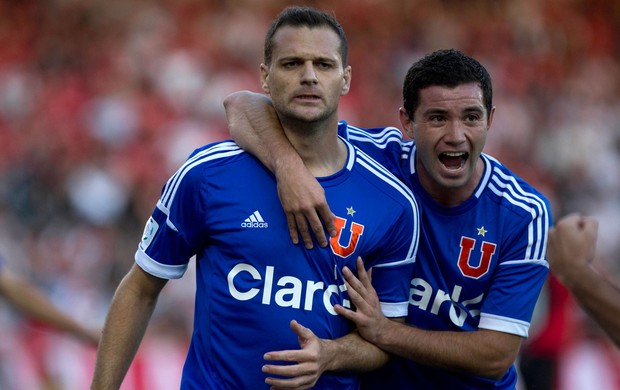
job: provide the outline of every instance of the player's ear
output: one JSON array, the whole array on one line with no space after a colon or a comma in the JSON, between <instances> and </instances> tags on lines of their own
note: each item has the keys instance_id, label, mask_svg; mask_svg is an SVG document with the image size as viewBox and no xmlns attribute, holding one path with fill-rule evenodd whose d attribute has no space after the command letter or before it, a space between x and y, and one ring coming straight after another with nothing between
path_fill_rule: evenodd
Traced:
<instances>
[{"instance_id":1,"label":"player's ear","mask_svg":"<svg viewBox=\"0 0 620 390\"><path fill-rule=\"evenodd\" d=\"M261 85L264 92L268 94L270 93L268 81L269 81L269 69L267 65L263 64L260 65L261 79Z\"/></svg>"},{"instance_id":2,"label":"player's ear","mask_svg":"<svg viewBox=\"0 0 620 390\"><path fill-rule=\"evenodd\" d=\"M488 117L487 124L487 131L489 131L491 127L492 122L494 117L495 109L495 107L492 107L491 111Z\"/></svg>"},{"instance_id":3,"label":"player's ear","mask_svg":"<svg viewBox=\"0 0 620 390\"><path fill-rule=\"evenodd\" d=\"M411 139L415 139L413 130L414 128L414 123L412 119L407 112L402 106L400 109L399 107L399 117L401 124L403 128L407 134Z\"/></svg>"},{"instance_id":4,"label":"player's ear","mask_svg":"<svg viewBox=\"0 0 620 390\"><path fill-rule=\"evenodd\" d=\"M341 90L341 95L343 96L347 94L349 92L350 88L351 81L352 69L350 65L346 67L345 67L343 75L343 84Z\"/></svg>"}]
</instances>

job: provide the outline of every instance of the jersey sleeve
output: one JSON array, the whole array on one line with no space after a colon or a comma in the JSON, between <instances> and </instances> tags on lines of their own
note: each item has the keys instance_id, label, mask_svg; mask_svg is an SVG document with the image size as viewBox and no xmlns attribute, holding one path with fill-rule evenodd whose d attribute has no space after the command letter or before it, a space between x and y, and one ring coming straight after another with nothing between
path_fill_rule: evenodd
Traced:
<instances>
[{"instance_id":1,"label":"jersey sleeve","mask_svg":"<svg viewBox=\"0 0 620 390\"><path fill-rule=\"evenodd\" d=\"M399 189L401 195L400 202L392 204L393 209L382 215L389 216L389 220L382 221L384 232L383 236L378 242L377 248L365 263L366 268L372 268L372 280L373 286L377 292L383 313L387 317L406 317L408 312L410 283L418 249L419 239L420 218L417 202L409 188L392 176L394 187ZM382 207L389 207L387 201Z\"/></svg>"},{"instance_id":2,"label":"jersey sleeve","mask_svg":"<svg viewBox=\"0 0 620 390\"><path fill-rule=\"evenodd\" d=\"M411 142L403 139L402 133L397 127L362 128L348 125L339 127L339 134L369 155L402 181L408 180L408 175L405 171L403 162L408 158L409 151L411 147Z\"/></svg>"},{"instance_id":3,"label":"jersey sleeve","mask_svg":"<svg viewBox=\"0 0 620 390\"><path fill-rule=\"evenodd\" d=\"M481 310L479 328L495 330L517 335L523 337L527 337L531 319L538 296L546 280L549 270L549 266L545 256L549 228L551 224L551 219L548 202L544 199L531 197L529 201L529 218L524 218L521 223L514 223L502 247L509 248L501 257L493 282Z\"/></svg>"},{"instance_id":4,"label":"jersey sleeve","mask_svg":"<svg viewBox=\"0 0 620 390\"><path fill-rule=\"evenodd\" d=\"M381 260L372 267L372 280L374 288L378 293L383 314L387 317L406 317L408 312L410 284L413 272L413 265L416 260L419 235L419 223L417 209L415 213L403 212L391 234L393 241L392 245L386 245L384 251L380 255Z\"/></svg>"},{"instance_id":5,"label":"jersey sleeve","mask_svg":"<svg viewBox=\"0 0 620 390\"><path fill-rule=\"evenodd\" d=\"M160 278L170 279L182 277L187 269L190 260L202 246L206 228L203 222L206 218L199 218L206 211L206 184L202 178L202 165L194 158L190 157L186 163L170 178L164 187L155 209L146 224L142 238L135 256L135 260L139 266L149 273Z\"/></svg>"}]
</instances>

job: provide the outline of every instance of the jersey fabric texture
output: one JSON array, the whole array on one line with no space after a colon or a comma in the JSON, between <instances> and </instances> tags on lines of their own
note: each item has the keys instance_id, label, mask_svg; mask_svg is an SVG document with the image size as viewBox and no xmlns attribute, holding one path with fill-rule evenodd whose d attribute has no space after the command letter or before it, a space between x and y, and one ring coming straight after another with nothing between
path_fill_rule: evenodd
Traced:
<instances>
[{"instance_id":1,"label":"jersey fabric texture","mask_svg":"<svg viewBox=\"0 0 620 390\"><path fill-rule=\"evenodd\" d=\"M366 267L373 267L373 283L379 294L384 313L388 316L403 317L407 316L410 275L417 251L419 231L418 207L411 191L383 167L346 141L348 156L345 168L331 176L319 178L336 219L339 234L327 248L306 249L303 244L295 245L290 240L286 218L279 200L274 175L231 140L198 148L164 186L161 197L147 224L135 258L138 265L151 274L163 278L180 278L195 255L197 286L195 301L194 329L182 377L181 389L249 389L268 388L261 369L265 352L300 348L296 334L289 328L292 319L311 329L320 338L334 339L345 335L353 329L352 323L335 313L332 306L339 304L350 307L342 272L344 265L355 271L357 256L363 256ZM354 389L359 387L359 379L354 375L325 373L318 382L315 388L330 389Z\"/></svg>"},{"instance_id":2,"label":"jersey fabric texture","mask_svg":"<svg viewBox=\"0 0 620 390\"><path fill-rule=\"evenodd\" d=\"M546 279L549 269L545 256L549 228L552 223L548 199L493 158L485 154L480 157L485 168L484 176L470 199L455 207L444 207L433 200L422 188L415 169L416 150L413 141L403 141L401 131L393 127L369 129L362 129L349 126L347 134L340 134L374 157L410 185L419 202L421 215L421 230L418 259L414 265L414 275L410 287L408 323L423 329L445 331L473 331L479 329L488 329L527 337L531 318L538 295ZM398 358L391 365L368 375L368 380L362 388L479 389L515 389L517 376L514 364L498 382L466 374L457 374Z\"/></svg>"}]
</instances>

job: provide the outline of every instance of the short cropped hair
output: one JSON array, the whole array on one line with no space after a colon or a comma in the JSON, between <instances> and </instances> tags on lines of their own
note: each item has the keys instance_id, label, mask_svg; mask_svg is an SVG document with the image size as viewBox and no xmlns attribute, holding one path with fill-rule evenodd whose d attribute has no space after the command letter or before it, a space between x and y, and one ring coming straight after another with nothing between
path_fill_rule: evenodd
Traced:
<instances>
[{"instance_id":1,"label":"short cropped hair","mask_svg":"<svg viewBox=\"0 0 620 390\"><path fill-rule=\"evenodd\" d=\"M278 15L271 25L265 37L264 50L264 60L265 64L269 65L272 59L273 43L273 38L278 29L285 26L317 28L320 27L327 27L333 30L340 38L340 54L343 67L347 67L348 55L348 45L344 30L334 16L320 10L309 7L287 7Z\"/></svg>"},{"instance_id":2,"label":"short cropped hair","mask_svg":"<svg viewBox=\"0 0 620 390\"><path fill-rule=\"evenodd\" d=\"M474 82L478 83L483 93L483 103L487 111L487 119L490 114L493 106L492 101L493 95L491 78L486 69L475 59L453 49L441 50L430 53L414 63L407 72L403 86L403 107L412 121L414 117L414 113L420 102L419 90L432 86L439 86L454 87L464 84Z\"/></svg>"}]
</instances>

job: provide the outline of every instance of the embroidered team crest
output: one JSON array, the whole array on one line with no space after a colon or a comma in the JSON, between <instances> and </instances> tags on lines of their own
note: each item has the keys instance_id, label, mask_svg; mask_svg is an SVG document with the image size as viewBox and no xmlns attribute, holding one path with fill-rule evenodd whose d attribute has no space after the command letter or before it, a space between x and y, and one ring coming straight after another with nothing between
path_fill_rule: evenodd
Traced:
<instances>
[{"instance_id":1,"label":"embroidered team crest","mask_svg":"<svg viewBox=\"0 0 620 390\"><path fill-rule=\"evenodd\" d=\"M476 244L476 240L470 237L462 236L460 244L461 248L458 261L458 267L463 275L470 278L477 279L488 273L490 268L492 257L496 251L497 245L493 243L485 241L482 242L480 250L480 258L476 259L472 252Z\"/></svg>"},{"instance_id":2,"label":"embroidered team crest","mask_svg":"<svg viewBox=\"0 0 620 390\"><path fill-rule=\"evenodd\" d=\"M150 217L147 222L144 230L140 244L141 250L146 250L152 241L159 227L158 223L154 219L153 217Z\"/></svg>"},{"instance_id":3,"label":"embroidered team crest","mask_svg":"<svg viewBox=\"0 0 620 390\"><path fill-rule=\"evenodd\" d=\"M335 215L334 220L337 232L336 236L330 238L330 246L334 254L343 258L347 257L354 253L360 238L364 230L364 225L363 225L350 221L349 231L350 235L347 243L343 246L343 233L347 224L347 219L336 216ZM347 214L353 216L355 212L352 207L347 208Z\"/></svg>"}]
</instances>

